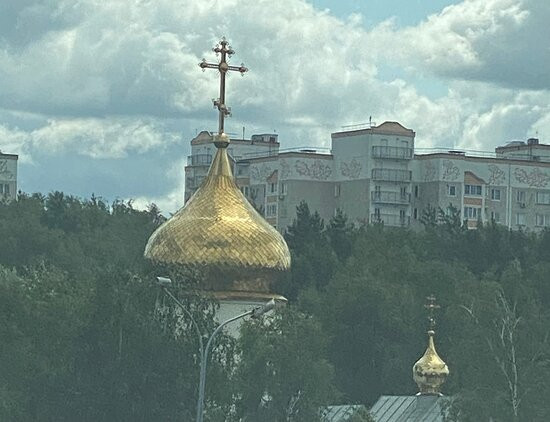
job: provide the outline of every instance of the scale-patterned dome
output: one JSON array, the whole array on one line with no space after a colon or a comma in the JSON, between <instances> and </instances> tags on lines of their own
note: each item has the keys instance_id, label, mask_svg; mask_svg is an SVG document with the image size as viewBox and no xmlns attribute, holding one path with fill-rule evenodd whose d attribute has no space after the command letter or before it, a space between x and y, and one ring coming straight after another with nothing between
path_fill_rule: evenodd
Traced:
<instances>
[{"instance_id":1,"label":"scale-patterned dome","mask_svg":"<svg viewBox=\"0 0 550 422\"><path fill-rule=\"evenodd\" d=\"M420 394L432 394L437 395L441 394L441 387L449 374L449 370L445 362L441 359L436 350L433 338L435 334L433 330L428 331L429 340L428 346L423 356L415 364L413 368L413 377L420 390Z\"/></svg>"},{"instance_id":2,"label":"scale-patterned dome","mask_svg":"<svg viewBox=\"0 0 550 422\"><path fill-rule=\"evenodd\" d=\"M207 176L201 186L183 208L156 230L149 239L145 249L145 257L156 263L174 265L202 270L206 275L204 290L233 291L269 292L270 275L290 269L290 254L285 240L251 205L234 182L230 164L226 149L229 141L226 135L220 135L215 142L218 149Z\"/></svg>"}]
</instances>

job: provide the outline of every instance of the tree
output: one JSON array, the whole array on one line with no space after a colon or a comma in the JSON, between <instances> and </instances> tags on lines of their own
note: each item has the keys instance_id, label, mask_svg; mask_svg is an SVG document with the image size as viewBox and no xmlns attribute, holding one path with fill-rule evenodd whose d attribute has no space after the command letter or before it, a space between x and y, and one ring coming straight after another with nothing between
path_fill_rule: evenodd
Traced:
<instances>
[{"instance_id":1,"label":"tree","mask_svg":"<svg viewBox=\"0 0 550 422\"><path fill-rule=\"evenodd\" d=\"M317 422L319 418L319 409L334 399L336 392L332 384L333 370L325 355L326 342L320 324L314 319L290 307L277 311L273 317L259 321L250 321L243 325L241 337L239 341L241 352L240 365L236 376L238 388L237 415L245 421L264 422Z\"/></svg>"},{"instance_id":2,"label":"tree","mask_svg":"<svg viewBox=\"0 0 550 422\"><path fill-rule=\"evenodd\" d=\"M336 269L338 260L332 248L325 229L325 224L317 212L311 213L308 206L304 201L297 206L297 216L285 234L285 238L290 248L292 261L291 274L279 284L278 290L290 300L295 300L301 291L310 287L317 289L323 289Z\"/></svg>"},{"instance_id":3,"label":"tree","mask_svg":"<svg viewBox=\"0 0 550 422\"><path fill-rule=\"evenodd\" d=\"M334 217L332 217L327 228L327 234L330 244L340 261L344 262L347 258L351 255L354 237L354 230L353 225L349 223L347 217L342 210L338 208Z\"/></svg>"}]
</instances>

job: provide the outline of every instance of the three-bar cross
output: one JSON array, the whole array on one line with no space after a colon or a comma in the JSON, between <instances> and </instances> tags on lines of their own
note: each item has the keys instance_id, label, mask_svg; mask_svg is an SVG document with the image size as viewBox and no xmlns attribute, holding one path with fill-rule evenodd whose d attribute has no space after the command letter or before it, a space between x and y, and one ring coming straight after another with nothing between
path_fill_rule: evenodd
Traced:
<instances>
[{"instance_id":1,"label":"three-bar cross","mask_svg":"<svg viewBox=\"0 0 550 422\"><path fill-rule=\"evenodd\" d=\"M434 312L435 310L440 308L440 306L436 304L436 297L432 294L426 298L428 302L424 307L429 310L429 314L428 318L430 325L430 329L432 332L435 328L436 323L435 320Z\"/></svg>"},{"instance_id":2,"label":"three-bar cross","mask_svg":"<svg viewBox=\"0 0 550 422\"><path fill-rule=\"evenodd\" d=\"M224 38L212 49L217 54L215 55L221 54L220 62L218 64L212 63L207 63L205 59L198 65L204 70L208 68L218 69L220 73L220 95L218 99L214 101L214 106L218 108L219 112L219 125L218 129L220 136L224 131L224 120L225 116L229 116L231 112L230 108L225 105L225 83L226 73L229 71L237 71L244 75L248 70L242 63L241 66L230 66L227 62L227 58L234 54L234 50L229 45L228 41Z\"/></svg>"}]
</instances>

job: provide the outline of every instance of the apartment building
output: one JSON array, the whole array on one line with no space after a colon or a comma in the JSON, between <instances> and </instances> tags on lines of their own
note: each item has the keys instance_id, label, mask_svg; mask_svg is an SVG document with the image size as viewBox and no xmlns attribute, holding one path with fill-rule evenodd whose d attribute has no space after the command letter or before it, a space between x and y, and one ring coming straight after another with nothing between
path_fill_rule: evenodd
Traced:
<instances>
[{"instance_id":1,"label":"apartment building","mask_svg":"<svg viewBox=\"0 0 550 422\"><path fill-rule=\"evenodd\" d=\"M12 154L8 154L0 152L0 201L9 201L17 198L17 169L18 155Z\"/></svg>"},{"instance_id":2,"label":"apartment building","mask_svg":"<svg viewBox=\"0 0 550 422\"><path fill-rule=\"evenodd\" d=\"M213 134L206 131L201 131L191 142L191 154L187 159L187 165L185 168L185 194L184 199L186 203L190 197L200 186L207 174L215 152L215 148L213 144ZM228 149L228 153L234 165L233 172L238 181L246 167L240 166L240 173L234 164L248 158L262 156L270 156L277 155L279 151L279 144L277 134L259 134L253 136L249 139L232 139ZM243 182L238 182L240 186Z\"/></svg>"},{"instance_id":3,"label":"apartment building","mask_svg":"<svg viewBox=\"0 0 550 422\"><path fill-rule=\"evenodd\" d=\"M380 222L385 225L418 228L424 210L433 207L448 210L451 205L459 210L469 228L475 228L479 222L493 221L513 229L537 230L550 226L550 145L544 145L532 138L526 142L516 141L497 148L494 153L469 153L453 150L415 151L415 132L396 122L385 122L379 126L369 125L333 133L330 152L309 148L280 150L277 136L272 134L255 135L249 140L233 140L229 151L234 161L234 173L238 184L245 195L270 223L283 232L296 216L296 207L303 199L327 221L339 210L343 210L352 221L358 224ZM202 131L192 142L192 152L186 168L186 201L198 186L210 163L211 134Z\"/></svg>"}]
</instances>

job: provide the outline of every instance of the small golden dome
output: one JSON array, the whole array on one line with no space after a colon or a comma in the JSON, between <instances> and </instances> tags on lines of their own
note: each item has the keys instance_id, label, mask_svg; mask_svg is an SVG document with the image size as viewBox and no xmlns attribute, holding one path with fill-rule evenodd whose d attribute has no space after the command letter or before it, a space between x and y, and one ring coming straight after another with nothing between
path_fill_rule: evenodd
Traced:
<instances>
[{"instance_id":1,"label":"small golden dome","mask_svg":"<svg viewBox=\"0 0 550 422\"><path fill-rule=\"evenodd\" d=\"M157 229L149 239L145 249L145 257L158 264L166 264L199 269L205 277L203 289L207 290L232 292L236 291L263 292L268 293L271 280L275 275L290 268L290 255L288 247L282 236L255 210L242 193L234 181L226 148L229 143L227 135L223 134L216 137L215 144L218 149L207 176L201 186L182 209Z\"/></svg>"},{"instance_id":2,"label":"small golden dome","mask_svg":"<svg viewBox=\"0 0 550 422\"><path fill-rule=\"evenodd\" d=\"M428 333L429 339L428 346L423 356L417 361L413 367L413 377L420 390L419 394L426 394L441 395L441 387L449 374L449 370L445 362L441 359L436 350L433 337L435 333L432 329Z\"/></svg>"}]
</instances>

